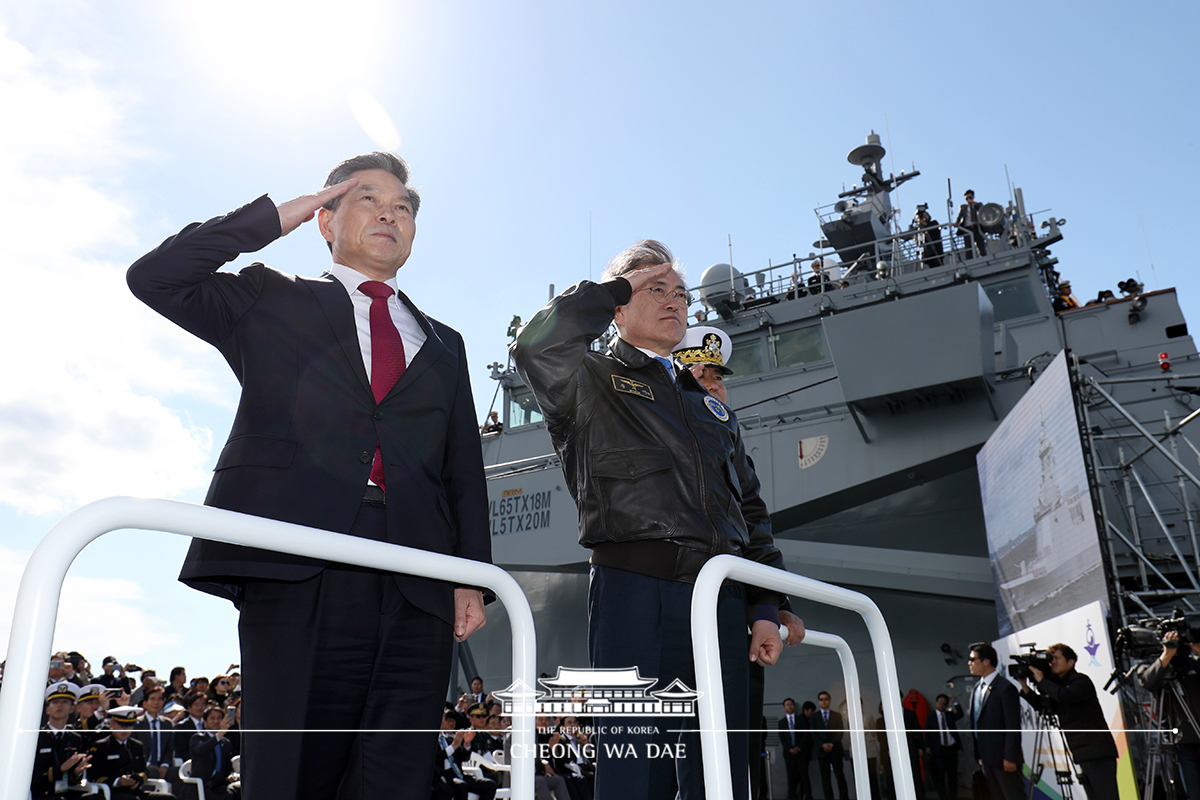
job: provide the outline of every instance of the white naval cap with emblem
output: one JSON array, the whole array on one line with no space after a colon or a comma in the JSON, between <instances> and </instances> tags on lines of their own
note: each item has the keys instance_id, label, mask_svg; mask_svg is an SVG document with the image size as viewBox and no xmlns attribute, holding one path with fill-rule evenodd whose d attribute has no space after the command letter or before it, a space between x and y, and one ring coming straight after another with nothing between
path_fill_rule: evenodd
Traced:
<instances>
[{"instance_id":1,"label":"white naval cap with emblem","mask_svg":"<svg viewBox=\"0 0 1200 800\"><path fill-rule=\"evenodd\" d=\"M708 326L695 326L687 330L682 340L673 351L673 356L685 366L700 364L716 366L726 375L731 374L732 370L726 366L732 352L732 341L728 334L719 328Z\"/></svg>"},{"instance_id":2,"label":"white naval cap with emblem","mask_svg":"<svg viewBox=\"0 0 1200 800\"><path fill-rule=\"evenodd\" d=\"M60 698L70 699L73 703L78 700L80 693L80 689L74 684L68 681L60 681L48 687L46 691L45 698L46 702Z\"/></svg>"},{"instance_id":3,"label":"white naval cap with emblem","mask_svg":"<svg viewBox=\"0 0 1200 800\"><path fill-rule=\"evenodd\" d=\"M81 688L78 700L81 702L85 700L96 699L100 699L107 688L101 684L94 683L85 685Z\"/></svg>"},{"instance_id":4,"label":"white naval cap with emblem","mask_svg":"<svg viewBox=\"0 0 1200 800\"><path fill-rule=\"evenodd\" d=\"M107 715L109 720L114 723L125 725L134 725L145 712L142 708L131 706L122 706L109 710Z\"/></svg>"}]
</instances>

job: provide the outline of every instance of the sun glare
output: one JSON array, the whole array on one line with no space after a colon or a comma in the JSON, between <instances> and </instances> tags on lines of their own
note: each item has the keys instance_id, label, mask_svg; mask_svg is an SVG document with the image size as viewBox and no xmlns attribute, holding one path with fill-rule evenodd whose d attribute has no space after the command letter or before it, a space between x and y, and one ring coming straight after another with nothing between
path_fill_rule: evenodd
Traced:
<instances>
[{"instance_id":1,"label":"sun glare","mask_svg":"<svg viewBox=\"0 0 1200 800\"><path fill-rule=\"evenodd\" d=\"M345 84L357 85L386 68L394 69L394 53L382 46L390 28L391 7L380 0L343 0L339 4L302 0L281 4L272 0L211 0L178 5L183 40L194 53L194 69L218 82L218 89L234 94L253 93L256 104L293 103L308 97L334 92L345 98Z\"/></svg>"}]
</instances>

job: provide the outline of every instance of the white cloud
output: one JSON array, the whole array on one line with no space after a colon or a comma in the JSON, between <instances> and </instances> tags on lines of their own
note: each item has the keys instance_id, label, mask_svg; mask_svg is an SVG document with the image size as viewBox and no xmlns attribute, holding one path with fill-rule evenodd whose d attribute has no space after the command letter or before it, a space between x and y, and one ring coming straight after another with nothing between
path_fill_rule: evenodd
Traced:
<instances>
[{"instance_id":1,"label":"white cloud","mask_svg":"<svg viewBox=\"0 0 1200 800\"><path fill-rule=\"evenodd\" d=\"M170 569L160 569L133 579L68 575L63 585L50 652L78 650L91 660L94 674L99 674L102 657L111 654L125 662L133 661L163 673L179 663L187 666L191 674L215 673L239 658L236 625L237 613L229 602L200 594L176 582L173 563ZM7 650L19 581L30 553L0 546L0 653ZM149 534L138 534L139 538L125 542L144 546L152 541L157 553L166 550L159 539L148 539ZM206 623L183 631L181 620L203 619ZM91 544L72 571L88 561Z\"/></svg>"},{"instance_id":2,"label":"white cloud","mask_svg":"<svg viewBox=\"0 0 1200 800\"><path fill-rule=\"evenodd\" d=\"M212 446L212 433L164 404L164 400L187 398L189 408L199 402L229 406L232 381L209 347L162 321L132 298L124 284L123 257L136 243L131 224L134 212L116 188L128 163L142 156L123 134L123 112L132 102L128 94L103 82L103 67L60 46L45 54L32 51L0 30L0 102L10 123L0 127L0 183L9 188L0 198L6 234L0 243L6 290L0 300L0 336L6 344L0 360L0 503L30 513L60 511L109 494L179 495L205 485Z\"/></svg>"},{"instance_id":3,"label":"white cloud","mask_svg":"<svg viewBox=\"0 0 1200 800\"><path fill-rule=\"evenodd\" d=\"M51 651L76 650L85 654L106 653L120 645L135 641L140 650L179 644L180 637L173 626L154 619L145 609L153 607L142 588L134 580L86 577L68 575L63 585ZM7 642L20 579L29 554L0 546L0 641ZM98 671L100 656L96 665Z\"/></svg>"}]
</instances>

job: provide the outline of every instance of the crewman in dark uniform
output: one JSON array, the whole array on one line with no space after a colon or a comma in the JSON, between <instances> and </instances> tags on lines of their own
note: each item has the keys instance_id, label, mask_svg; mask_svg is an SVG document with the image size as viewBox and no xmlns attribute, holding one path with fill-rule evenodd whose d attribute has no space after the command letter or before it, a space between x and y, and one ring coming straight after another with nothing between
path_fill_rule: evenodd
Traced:
<instances>
[{"instance_id":1,"label":"crewman in dark uniform","mask_svg":"<svg viewBox=\"0 0 1200 800\"><path fill-rule=\"evenodd\" d=\"M37 799L65 796L70 786L77 786L84 771L89 766L89 758L83 747L80 735L69 727L68 721L75 708L79 690L72 682L60 681L46 689L45 708L48 721L39 734L31 784L31 797Z\"/></svg>"},{"instance_id":2,"label":"crewman in dark uniform","mask_svg":"<svg viewBox=\"0 0 1200 800\"><path fill-rule=\"evenodd\" d=\"M121 706L107 712L112 734L99 740L90 748L91 764L88 775L90 781L109 785L113 800L143 800L147 798L161 798L171 800L173 795L147 791L142 788L147 778L147 766L144 747L140 741L132 737L133 729L143 710L130 706Z\"/></svg>"},{"instance_id":3,"label":"crewman in dark uniform","mask_svg":"<svg viewBox=\"0 0 1200 800\"><path fill-rule=\"evenodd\" d=\"M964 194L964 202L960 207L955 222L960 234L964 236L964 243L966 250L965 257L969 259L973 258L976 248L980 256L987 256L987 250L986 241L982 227L979 221L979 213L983 204L975 202L975 193L969 189Z\"/></svg>"},{"instance_id":4,"label":"crewman in dark uniform","mask_svg":"<svg viewBox=\"0 0 1200 800\"><path fill-rule=\"evenodd\" d=\"M81 688L76 707L76 713L77 721L75 725L82 739L84 752L88 751L94 743L108 734L104 718L97 712L105 705L104 698L105 687L98 683L92 683Z\"/></svg>"}]
</instances>

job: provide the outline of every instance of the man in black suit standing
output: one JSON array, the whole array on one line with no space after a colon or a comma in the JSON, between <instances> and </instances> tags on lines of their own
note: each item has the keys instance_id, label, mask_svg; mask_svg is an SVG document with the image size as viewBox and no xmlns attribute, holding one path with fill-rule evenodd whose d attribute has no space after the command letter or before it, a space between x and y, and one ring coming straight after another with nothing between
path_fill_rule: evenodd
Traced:
<instances>
[{"instance_id":1,"label":"man in black suit standing","mask_svg":"<svg viewBox=\"0 0 1200 800\"><path fill-rule=\"evenodd\" d=\"M783 701L784 716L778 720L778 734L783 753L783 758L787 777L786 796L789 800L795 800L802 795L797 794L797 789L802 780L800 769L802 729L805 721L797 713L794 699L789 697Z\"/></svg>"},{"instance_id":2,"label":"man in black suit standing","mask_svg":"<svg viewBox=\"0 0 1200 800\"><path fill-rule=\"evenodd\" d=\"M385 152L352 157L331 171L324 190L276 205L267 195L230 214L187 227L130 267L128 281L133 293L161 314L221 350L243 387L230 436L218 460L206 505L490 563L490 541L480 443L462 338L455 330L425 316L397 287L396 274L409 258L420 199L402 159ZM242 774L248 800L271 796L428 798L433 777L435 743L454 639L463 640L484 623L483 597L478 588L195 539L179 577L190 586L230 599L239 607L246 730L288 731L244 736ZM224 264L288 234L315 216L330 250L314 261L332 265L319 279L289 275L256 263L236 272L218 271ZM280 664L288 670L289 702L272 697ZM404 754L404 769L396 769L397 752Z\"/></svg>"},{"instance_id":3,"label":"man in black suit standing","mask_svg":"<svg viewBox=\"0 0 1200 800\"><path fill-rule=\"evenodd\" d=\"M979 214L983 204L976 202L974 191L969 189L964 194L964 203L960 206L955 223L960 233L964 238L964 245L966 249L965 258L972 259L976 250L982 256L987 255L986 239L979 220Z\"/></svg>"},{"instance_id":4,"label":"man in black suit standing","mask_svg":"<svg viewBox=\"0 0 1200 800\"><path fill-rule=\"evenodd\" d=\"M813 739L816 749L824 800L833 800L831 773L837 779L839 800L847 800L849 792L844 770L844 749L843 742L845 725L841 716L838 712L830 710L831 698L829 692L821 691L818 696L818 709L810 719Z\"/></svg>"},{"instance_id":5,"label":"man in black suit standing","mask_svg":"<svg viewBox=\"0 0 1200 800\"><path fill-rule=\"evenodd\" d=\"M938 694L934 712L926 718L926 732L927 754L931 756L934 780L939 800L956 800L958 776L957 769L957 756L961 746L961 740L955 724L964 717L964 713L958 703L945 694Z\"/></svg>"},{"instance_id":6,"label":"man in black suit standing","mask_svg":"<svg viewBox=\"0 0 1200 800\"><path fill-rule=\"evenodd\" d=\"M996 670L997 653L989 643L982 642L970 645L969 671L980 679L972 692L968 712L972 725L976 758L982 769L993 800L1019 800L1025 796L1025 782L1022 776L1023 753L1021 747L1021 727L1019 694L1015 686Z\"/></svg>"}]
</instances>

